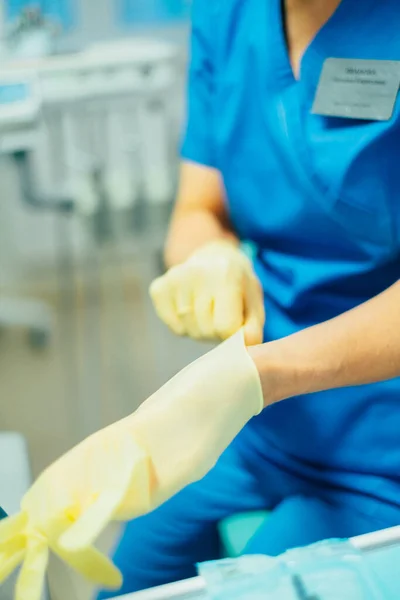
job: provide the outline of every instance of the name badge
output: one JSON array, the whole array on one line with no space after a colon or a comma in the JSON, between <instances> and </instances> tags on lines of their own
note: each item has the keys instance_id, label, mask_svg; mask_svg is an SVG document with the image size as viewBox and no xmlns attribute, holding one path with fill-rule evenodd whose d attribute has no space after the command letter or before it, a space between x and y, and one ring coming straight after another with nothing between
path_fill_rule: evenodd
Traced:
<instances>
[{"instance_id":1,"label":"name badge","mask_svg":"<svg viewBox=\"0 0 400 600\"><path fill-rule=\"evenodd\" d=\"M400 85L400 61L345 59L329 58L324 63L312 110L312 114L358 119L385 121L392 117Z\"/></svg>"}]
</instances>

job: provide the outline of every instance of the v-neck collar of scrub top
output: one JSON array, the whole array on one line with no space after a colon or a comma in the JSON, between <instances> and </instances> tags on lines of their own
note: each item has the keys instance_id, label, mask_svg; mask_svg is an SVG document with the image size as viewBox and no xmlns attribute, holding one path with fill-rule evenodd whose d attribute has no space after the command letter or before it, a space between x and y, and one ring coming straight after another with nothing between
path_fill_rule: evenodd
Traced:
<instances>
[{"instance_id":1,"label":"v-neck collar of scrub top","mask_svg":"<svg viewBox=\"0 0 400 600\"><path fill-rule=\"evenodd\" d=\"M305 85L315 89L319 80L322 66L325 59L334 55L339 40L349 35L354 28L359 14L364 15L376 0L342 0L332 15L319 30L306 48L301 58L298 78L295 77L291 63L285 34L284 13L284 0L267 0L264 4L267 10L264 19L258 20L261 25L267 23L267 56L272 56L274 64L268 71L269 80L268 85L273 87L277 91L283 91L288 87ZM348 58L345 56L334 56L338 58ZM329 55L330 48L333 54Z\"/></svg>"},{"instance_id":2,"label":"v-neck collar of scrub top","mask_svg":"<svg viewBox=\"0 0 400 600\"><path fill-rule=\"evenodd\" d=\"M313 150L310 146L305 115L310 114L324 61L328 58L355 58L357 54L352 36L358 22L362 23L365 12L376 6L377 0L343 0L331 17L321 28L304 52L300 67L300 77L296 80L290 62L284 28L283 0L268 0L268 3L255 1L255 5L268 7L262 20L259 14L257 21L262 29L262 35L259 39L265 40L265 84L268 90L269 102L265 104L264 118L270 122L269 131L275 138L276 147L283 145L292 152L291 163L309 198L312 198L335 218L345 222L349 219L349 209L353 210L351 201L346 190L342 190L340 197L323 181L312 157ZM362 237L364 231L371 231L371 225L377 217L373 212L357 210L353 220L359 224L359 233ZM386 241L393 238L390 229L390 220L383 218L375 232L377 239ZM276 127L276 121L281 123L280 128Z\"/></svg>"}]
</instances>

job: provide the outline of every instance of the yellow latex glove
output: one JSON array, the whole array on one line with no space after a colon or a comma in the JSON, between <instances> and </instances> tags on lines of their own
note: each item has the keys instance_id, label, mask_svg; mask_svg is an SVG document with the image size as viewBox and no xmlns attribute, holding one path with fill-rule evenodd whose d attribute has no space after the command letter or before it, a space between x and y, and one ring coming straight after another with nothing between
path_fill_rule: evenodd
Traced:
<instances>
[{"instance_id":1,"label":"yellow latex glove","mask_svg":"<svg viewBox=\"0 0 400 600\"><path fill-rule=\"evenodd\" d=\"M44 472L23 499L21 513L0 523L0 584L19 564L23 563L16 590L16 600L39 600L47 567L49 549L91 581L108 588L120 588L121 575L111 562L93 547L95 540L111 520L128 520L151 511L189 484L202 478L213 466L223 452L248 421L262 410L263 398L258 372L245 347L243 331L233 337L183 370L150 398L131 416L90 437L56 462Z\"/></svg>"},{"instance_id":2,"label":"yellow latex glove","mask_svg":"<svg viewBox=\"0 0 400 600\"><path fill-rule=\"evenodd\" d=\"M149 291L158 316L178 335L187 335L196 339L227 339L244 326L245 338L248 345L258 344L262 342L265 316L262 288L249 260L240 249L230 242L222 241L206 245L192 255L186 262L171 269L163 276L154 281Z\"/></svg>"}]
</instances>

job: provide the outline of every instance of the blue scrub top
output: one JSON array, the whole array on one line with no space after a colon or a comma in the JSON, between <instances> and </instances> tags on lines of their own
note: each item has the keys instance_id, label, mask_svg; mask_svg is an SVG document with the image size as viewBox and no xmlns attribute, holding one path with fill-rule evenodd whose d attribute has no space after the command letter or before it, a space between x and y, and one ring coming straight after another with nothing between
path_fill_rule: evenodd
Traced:
<instances>
[{"instance_id":1,"label":"blue scrub top","mask_svg":"<svg viewBox=\"0 0 400 600\"><path fill-rule=\"evenodd\" d=\"M400 279L400 96L391 121L379 122L319 116L310 113L324 60L329 57L400 60L400 0L344 0L327 24L322 28L303 56L299 83L294 79L286 47L281 0L194 0L188 122L182 158L219 169L223 175L229 212L234 228L242 239L255 243L258 249L255 266L264 289L267 318L265 340L274 340L334 317L370 299ZM337 390L291 399L270 408L251 423L243 435L249 447L310 478L362 495L364 505L372 498L371 510L376 511L377 501L400 509L400 379L380 384Z\"/></svg>"}]
</instances>

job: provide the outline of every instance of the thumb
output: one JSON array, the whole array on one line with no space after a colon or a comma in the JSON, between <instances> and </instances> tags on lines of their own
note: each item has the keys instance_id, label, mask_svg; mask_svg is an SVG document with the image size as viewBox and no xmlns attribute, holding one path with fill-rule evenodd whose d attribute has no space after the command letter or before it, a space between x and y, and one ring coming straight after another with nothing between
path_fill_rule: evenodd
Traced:
<instances>
[{"instance_id":1,"label":"thumb","mask_svg":"<svg viewBox=\"0 0 400 600\"><path fill-rule=\"evenodd\" d=\"M245 343L247 347L254 346L262 344L263 340L263 329L260 324L256 319L249 319L247 323L246 323L244 327L244 331Z\"/></svg>"},{"instance_id":2,"label":"thumb","mask_svg":"<svg viewBox=\"0 0 400 600\"><path fill-rule=\"evenodd\" d=\"M245 293L245 317L244 328L245 342L247 346L251 346L261 344L263 340L263 333L265 322L265 314L263 292L260 284L254 276L251 276L247 282Z\"/></svg>"}]
</instances>

